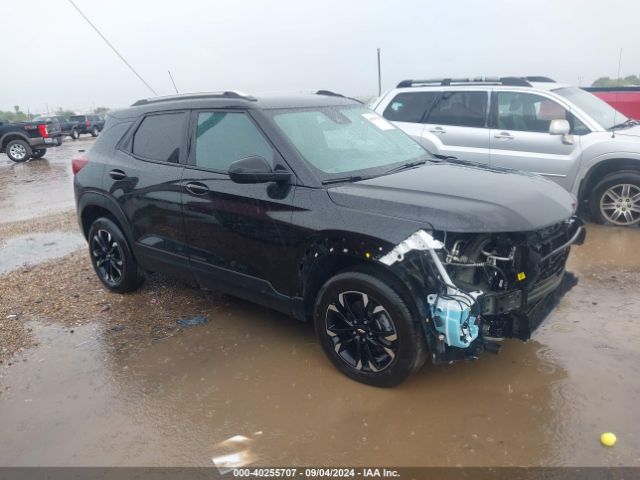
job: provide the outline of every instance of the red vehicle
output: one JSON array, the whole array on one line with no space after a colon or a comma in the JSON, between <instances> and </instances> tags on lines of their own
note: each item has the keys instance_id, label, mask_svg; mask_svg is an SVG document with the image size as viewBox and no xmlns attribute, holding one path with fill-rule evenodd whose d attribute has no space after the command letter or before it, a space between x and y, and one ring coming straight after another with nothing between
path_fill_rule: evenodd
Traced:
<instances>
[{"instance_id":1,"label":"red vehicle","mask_svg":"<svg viewBox=\"0 0 640 480\"><path fill-rule=\"evenodd\" d=\"M598 97L628 117L634 119L640 120L640 86L624 86L620 87L589 87L583 89Z\"/></svg>"}]
</instances>

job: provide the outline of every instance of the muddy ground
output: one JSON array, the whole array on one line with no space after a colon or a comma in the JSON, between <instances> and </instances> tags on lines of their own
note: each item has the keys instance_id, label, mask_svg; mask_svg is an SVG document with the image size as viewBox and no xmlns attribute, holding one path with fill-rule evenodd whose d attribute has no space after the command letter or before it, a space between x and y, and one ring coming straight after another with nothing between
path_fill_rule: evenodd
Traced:
<instances>
[{"instance_id":1,"label":"muddy ground","mask_svg":"<svg viewBox=\"0 0 640 480\"><path fill-rule=\"evenodd\" d=\"M235 452L240 463L266 465L574 465L640 465L640 231L589 225L587 244L573 249L569 267L581 280L528 343L508 341L500 355L485 354L479 361L436 367L428 365L403 385L385 390L362 386L339 374L324 357L310 327L276 313L220 294L202 291L158 275L150 277L140 291L126 296L107 293L94 275L73 215L69 159L78 148L86 148L92 141L69 142L43 159L16 166L0 156L0 442L0 465L212 465L212 458ZM615 431L619 441L613 449L600 446L597 439L602 431ZM200 316L208 321L193 327L179 321ZM233 443L226 440L238 435L247 437Z\"/></svg>"}]
</instances>

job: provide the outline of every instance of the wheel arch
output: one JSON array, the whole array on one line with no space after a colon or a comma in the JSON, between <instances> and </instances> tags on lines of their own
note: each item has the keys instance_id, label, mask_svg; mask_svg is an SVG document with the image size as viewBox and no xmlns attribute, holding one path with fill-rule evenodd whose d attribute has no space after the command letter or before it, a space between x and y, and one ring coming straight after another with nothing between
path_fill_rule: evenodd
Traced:
<instances>
[{"instance_id":1,"label":"wheel arch","mask_svg":"<svg viewBox=\"0 0 640 480\"><path fill-rule=\"evenodd\" d=\"M299 266L300 278L299 291L303 300L304 320L311 320L318 292L328 280L339 273L349 270L355 270L371 274L386 281L401 295L416 318L425 318L427 313L426 294L420 294L422 287L410 274L405 264L398 263L389 267L375 259L383 252L388 252L394 245L384 240L345 232L326 232L312 240L304 251Z\"/></svg>"},{"instance_id":2,"label":"wheel arch","mask_svg":"<svg viewBox=\"0 0 640 480\"><path fill-rule=\"evenodd\" d=\"M628 158L621 156L620 157L602 160L591 167L580 183L578 194L580 202L587 202L590 194L597 184L607 175L611 173L626 171L635 171L640 173L640 159Z\"/></svg>"},{"instance_id":3,"label":"wheel arch","mask_svg":"<svg viewBox=\"0 0 640 480\"><path fill-rule=\"evenodd\" d=\"M19 132L8 132L0 138L0 150L4 151L8 143L13 140L21 140L25 141L30 144L28 136Z\"/></svg>"},{"instance_id":4,"label":"wheel arch","mask_svg":"<svg viewBox=\"0 0 640 480\"><path fill-rule=\"evenodd\" d=\"M83 235L87 238L92 223L98 218L103 216L111 218L117 224L124 234L127 240L133 249L134 245L133 240L133 233L127 221L124 213L116 202L103 194L96 192L86 192L80 196L78 203L78 211L79 221Z\"/></svg>"}]
</instances>

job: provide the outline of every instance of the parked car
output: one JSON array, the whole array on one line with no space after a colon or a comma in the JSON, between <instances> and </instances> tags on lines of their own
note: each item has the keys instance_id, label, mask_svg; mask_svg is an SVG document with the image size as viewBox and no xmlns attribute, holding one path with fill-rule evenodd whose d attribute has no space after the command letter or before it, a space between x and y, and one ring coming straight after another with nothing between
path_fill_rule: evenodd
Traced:
<instances>
[{"instance_id":1,"label":"parked car","mask_svg":"<svg viewBox=\"0 0 640 480\"><path fill-rule=\"evenodd\" d=\"M600 99L579 88L557 83L545 77L506 77L502 78L406 80L384 94L373 106L375 110L410 135L434 155L449 156L498 167L506 167L534 172L553 180L576 196L596 222L625 226L635 225L640 222L640 123L625 116Z\"/></svg>"},{"instance_id":2,"label":"parked car","mask_svg":"<svg viewBox=\"0 0 640 480\"><path fill-rule=\"evenodd\" d=\"M43 121L35 121L10 123L0 121L0 152L6 153L10 160L17 162L23 162L33 158L40 158L45 155L47 148L59 145L60 130L57 123L47 123Z\"/></svg>"},{"instance_id":3,"label":"parked car","mask_svg":"<svg viewBox=\"0 0 640 480\"><path fill-rule=\"evenodd\" d=\"M37 121L44 121L48 123L57 122L59 125L62 136L69 136L75 139L79 139L79 131L78 122L67 119L63 116L59 115L54 115L52 116L40 116L35 119Z\"/></svg>"},{"instance_id":4,"label":"parked car","mask_svg":"<svg viewBox=\"0 0 640 480\"><path fill-rule=\"evenodd\" d=\"M532 174L433 160L427 151L390 123L356 101L325 91L320 94L251 97L235 92L164 97L139 101L109 118L104 130L89 152L72 161L79 224L89 244L89 256L100 281L112 292L129 292L141 285L143 271L165 272L278 310L299 319L313 321L323 348L336 367L351 378L377 387L398 384L430 358L436 364L477 357L483 350L499 351L503 337L526 339L576 279L564 270L571 244L582 242L584 232L581 221L575 217L575 199L560 186Z\"/></svg>"},{"instance_id":5,"label":"parked car","mask_svg":"<svg viewBox=\"0 0 640 480\"><path fill-rule=\"evenodd\" d=\"M78 122L78 128L80 134L90 134L94 137L97 137L102 130L105 122L103 118L97 115L77 115L69 117L71 121Z\"/></svg>"},{"instance_id":6,"label":"parked car","mask_svg":"<svg viewBox=\"0 0 640 480\"><path fill-rule=\"evenodd\" d=\"M640 86L624 86L620 87L587 87L582 88L606 102L614 108L629 118L640 120Z\"/></svg>"}]
</instances>

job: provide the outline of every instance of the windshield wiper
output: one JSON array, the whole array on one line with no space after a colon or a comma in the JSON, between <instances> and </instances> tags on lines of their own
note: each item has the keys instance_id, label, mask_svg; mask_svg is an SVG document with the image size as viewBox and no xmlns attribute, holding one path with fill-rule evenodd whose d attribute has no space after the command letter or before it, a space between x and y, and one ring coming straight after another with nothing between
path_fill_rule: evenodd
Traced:
<instances>
[{"instance_id":1,"label":"windshield wiper","mask_svg":"<svg viewBox=\"0 0 640 480\"><path fill-rule=\"evenodd\" d=\"M612 126L607 130L612 130L629 127L636 125L640 123L636 120L632 119L627 119L626 121Z\"/></svg>"},{"instance_id":2,"label":"windshield wiper","mask_svg":"<svg viewBox=\"0 0 640 480\"><path fill-rule=\"evenodd\" d=\"M385 173L384 175L386 175L398 172L407 169L416 167L422 165L426 163L426 160L422 159L422 160L413 161L411 162L407 162L399 166L393 168L386 172Z\"/></svg>"},{"instance_id":3,"label":"windshield wiper","mask_svg":"<svg viewBox=\"0 0 640 480\"><path fill-rule=\"evenodd\" d=\"M332 184L338 183L353 182L359 181L371 178L373 177L369 177L358 175L352 175L354 176L349 176L332 178L321 181L323 185Z\"/></svg>"}]
</instances>

